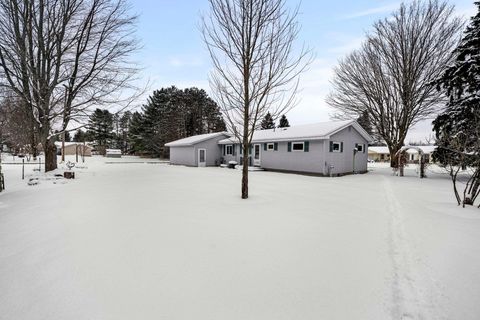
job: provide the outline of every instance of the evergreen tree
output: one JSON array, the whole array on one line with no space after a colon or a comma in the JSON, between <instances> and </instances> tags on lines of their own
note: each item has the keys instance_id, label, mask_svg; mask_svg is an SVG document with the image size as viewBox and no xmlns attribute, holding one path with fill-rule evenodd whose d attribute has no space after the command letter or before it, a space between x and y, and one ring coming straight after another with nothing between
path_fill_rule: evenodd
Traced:
<instances>
[{"instance_id":1,"label":"evergreen tree","mask_svg":"<svg viewBox=\"0 0 480 320\"><path fill-rule=\"evenodd\" d=\"M372 124L371 125L370 118L368 112L366 110L362 112L362 113L357 119L358 124L369 134L372 136L373 136Z\"/></svg>"},{"instance_id":2,"label":"evergreen tree","mask_svg":"<svg viewBox=\"0 0 480 320\"><path fill-rule=\"evenodd\" d=\"M282 116L279 121L279 126L277 127L281 128L290 127L289 122L286 116L287 115L282 115Z\"/></svg>"},{"instance_id":3,"label":"evergreen tree","mask_svg":"<svg viewBox=\"0 0 480 320\"><path fill-rule=\"evenodd\" d=\"M113 136L113 115L107 110L103 110L97 108L89 118L88 131L91 136L96 143L100 152L102 153L111 144Z\"/></svg>"},{"instance_id":4,"label":"evergreen tree","mask_svg":"<svg viewBox=\"0 0 480 320\"><path fill-rule=\"evenodd\" d=\"M163 88L154 92L148 99L147 104L143 106L143 122L142 145L145 151L155 156L168 157L168 151L164 146L165 143L189 136L207 133L225 131L226 127L217 104L207 95L205 91L197 88L190 88L181 90L174 86L167 88Z\"/></svg>"},{"instance_id":5,"label":"evergreen tree","mask_svg":"<svg viewBox=\"0 0 480 320\"><path fill-rule=\"evenodd\" d=\"M122 151L123 154L128 153L129 147L128 137L129 127L130 122L132 117L132 113L129 111L125 111L120 118L119 125L120 130L119 131L119 136L117 137L118 141L119 147Z\"/></svg>"},{"instance_id":6,"label":"evergreen tree","mask_svg":"<svg viewBox=\"0 0 480 320\"><path fill-rule=\"evenodd\" d=\"M128 128L129 126L128 135L127 133L128 141L129 148L127 153L139 153L146 149L143 144L144 138L144 132L143 123L144 123L142 114L136 111L132 115L129 121Z\"/></svg>"},{"instance_id":7,"label":"evergreen tree","mask_svg":"<svg viewBox=\"0 0 480 320\"><path fill-rule=\"evenodd\" d=\"M86 139L87 135L86 132L85 132L80 129L78 129L74 135L73 137L73 141L76 142L85 142L88 140Z\"/></svg>"},{"instance_id":8,"label":"evergreen tree","mask_svg":"<svg viewBox=\"0 0 480 320\"><path fill-rule=\"evenodd\" d=\"M263 120L261 121L260 128L262 130L271 129L275 128L275 123L269 111L265 116Z\"/></svg>"},{"instance_id":9,"label":"evergreen tree","mask_svg":"<svg viewBox=\"0 0 480 320\"><path fill-rule=\"evenodd\" d=\"M437 142L437 149L433 155L434 159L449 168L458 204L473 204L480 191L480 56L480 2L476 1L478 12L472 19L466 30L459 46L454 52L456 58L453 64L447 68L443 75L437 82L438 89L445 91L448 101L445 111L436 118L433 123ZM456 186L456 177L461 167L469 167L473 169L465 185L463 200Z\"/></svg>"}]
</instances>

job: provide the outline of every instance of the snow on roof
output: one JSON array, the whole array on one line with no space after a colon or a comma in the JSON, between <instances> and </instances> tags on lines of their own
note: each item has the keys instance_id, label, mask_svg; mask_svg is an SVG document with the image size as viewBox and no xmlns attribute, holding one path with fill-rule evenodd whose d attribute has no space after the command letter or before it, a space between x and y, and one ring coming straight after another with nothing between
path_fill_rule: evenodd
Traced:
<instances>
[{"instance_id":1,"label":"snow on roof","mask_svg":"<svg viewBox=\"0 0 480 320\"><path fill-rule=\"evenodd\" d=\"M215 132L217 133L213 133L197 135L185 138L170 142L165 144L165 146L169 147L186 146L191 146L198 143L223 135L228 136L229 134L225 132Z\"/></svg>"},{"instance_id":2,"label":"snow on roof","mask_svg":"<svg viewBox=\"0 0 480 320\"><path fill-rule=\"evenodd\" d=\"M372 139L358 123L352 119L347 121L334 121L311 124L294 126L285 128L279 128L264 130L258 130L254 132L252 142L285 141L299 139L297 140L308 139L327 139L332 135L341 130L351 125L367 140L371 141ZM220 141L219 144L225 144L236 143L237 141L232 137Z\"/></svg>"},{"instance_id":3,"label":"snow on roof","mask_svg":"<svg viewBox=\"0 0 480 320\"><path fill-rule=\"evenodd\" d=\"M123 152L119 149L106 149L105 152L106 150L106 154L120 154Z\"/></svg>"},{"instance_id":4,"label":"snow on roof","mask_svg":"<svg viewBox=\"0 0 480 320\"><path fill-rule=\"evenodd\" d=\"M369 146L368 149L368 153L388 154L389 154L389 152L388 147L384 146Z\"/></svg>"},{"instance_id":5,"label":"snow on roof","mask_svg":"<svg viewBox=\"0 0 480 320\"><path fill-rule=\"evenodd\" d=\"M65 142L65 146L76 145L84 145L84 143L82 142ZM62 147L62 142L60 141L56 141L55 144L55 146L60 147ZM87 144L86 145L87 147L91 147Z\"/></svg>"}]
</instances>

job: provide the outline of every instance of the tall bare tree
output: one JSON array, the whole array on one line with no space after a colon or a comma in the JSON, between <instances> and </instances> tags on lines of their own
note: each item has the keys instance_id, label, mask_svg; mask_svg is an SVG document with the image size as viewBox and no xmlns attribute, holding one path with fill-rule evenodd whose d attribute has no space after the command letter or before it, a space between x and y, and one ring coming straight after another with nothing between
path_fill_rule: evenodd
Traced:
<instances>
[{"instance_id":1,"label":"tall bare tree","mask_svg":"<svg viewBox=\"0 0 480 320\"><path fill-rule=\"evenodd\" d=\"M409 129L418 122L428 118L438 112L444 98L431 83L439 77L447 64L452 60L452 52L458 43L463 24L462 20L454 16L454 8L443 1L432 0L428 1L415 1L409 4L403 4L389 17L374 24L373 30L367 37L361 48L353 52L343 59L335 69L335 75L332 82L333 90L326 101L337 110L336 116L340 118L355 118L366 112L374 128L375 134L382 138L387 145L391 155L391 165L396 166L394 154L402 147Z\"/></svg>"},{"instance_id":2,"label":"tall bare tree","mask_svg":"<svg viewBox=\"0 0 480 320\"><path fill-rule=\"evenodd\" d=\"M269 111L274 119L295 105L299 76L311 60L310 51L303 48L295 52L293 45L300 29L297 20L298 8L292 11L287 9L284 0L210 0L210 14L202 19L202 33L213 63L214 70L212 72L210 82L216 99L225 117L228 126L242 146L244 155L248 154L254 131L259 127L259 122ZM243 162L241 195L243 199L248 198L248 156L243 156Z\"/></svg>"},{"instance_id":3,"label":"tall bare tree","mask_svg":"<svg viewBox=\"0 0 480 320\"><path fill-rule=\"evenodd\" d=\"M134 35L136 17L128 13L129 7L125 0L0 0L0 79L0 86L6 88L23 100L22 105L34 119L36 132L45 152L45 171L56 169L56 148L53 142L55 125L60 128L60 132L65 131L70 121L80 117L84 117L91 106L114 102L118 103L124 99L118 91L131 88L137 69L129 59L131 53L137 49L138 45Z\"/></svg>"}]
</instances>

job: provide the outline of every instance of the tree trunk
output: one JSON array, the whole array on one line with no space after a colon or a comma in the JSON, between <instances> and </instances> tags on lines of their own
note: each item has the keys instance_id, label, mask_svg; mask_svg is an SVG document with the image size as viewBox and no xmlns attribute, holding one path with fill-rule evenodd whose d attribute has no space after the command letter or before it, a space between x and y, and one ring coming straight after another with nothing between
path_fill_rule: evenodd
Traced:
<instances>
[{"instance_id":1,"label":"tree trunk","mask_svg":"<svg viewBox=\"0 0 480 320\"><path fill-rule=\"evenodd\" d=\"M31 150L34 162L35 161L36 161L38 153L37 147L36 136L35 138L35 133L32 129L31 138L30 136L31 142Z\"/></svg>"},{"instance_id":2,"label":"tree trunk","mask_svg":"<svg viewBox=\"0 0 480 320\"><path fill-rule=\"evenodd\" d=\"M52 140L48 138L44 141L45 163L45 172L48 172L57 169L57 152L56 147Z\"/></svg>"},{"instance_id":3,"label":"tree trunk","mask_svg":"<svg viewBox=\"0 0 480 320\"><path fill-rule=\"evenodd\" d=\"M248 143L244 142L248 138L244 137L244 141L243 146L242 144L243 149L243 153L242 170L242 190L241 188L242 199L247 199L248 197L248 156L249 148Z\"/></svg>"},{"instance_id":4,"label":"tree trunk","mask_svg":"<svg viewBox=\"0 0 480 320\"><path fill-rule=\"evenodd\" d=\"M390 153L390 167L393 168L398 168L399 164L397 153L401 148L402 143L397 145L390 145L388 146Z\"/></svg>"},{"instance_id":5,"label":"tree trunk","mask_svg":"<svg viewBox=\"0 0 480 320\"><path fill-rule=\"evenodd\" d=\"M62 138L61 155L61 162L64 163L65 161L65 130L62 134Z\"/></svg>"}]
</instances>

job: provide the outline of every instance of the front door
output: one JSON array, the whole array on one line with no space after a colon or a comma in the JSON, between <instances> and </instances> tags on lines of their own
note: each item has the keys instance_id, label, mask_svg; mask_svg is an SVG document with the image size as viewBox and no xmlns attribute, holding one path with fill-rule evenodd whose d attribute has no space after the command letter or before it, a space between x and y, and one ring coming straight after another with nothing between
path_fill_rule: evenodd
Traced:
<instances>
[{"instance_id":1,"label":"front door","mask_svg":"<svg viewBox=\"0 0 480 320\"><path fill-rule=\"evenodd\" d=\"M206 167L206 149L198 149L198 167Z\"/></svg>"},{"instance_id":2,"label":"front door","mask_svg":"<svg viewBox=\"0 0 480 320\"><path fill-rule=\"evenodd\" d=\"M254 147L254 166L261 166L261 153L260 155L261 149L261 145L259 144L255 144Z\"/></svg>"}]
</instances>

